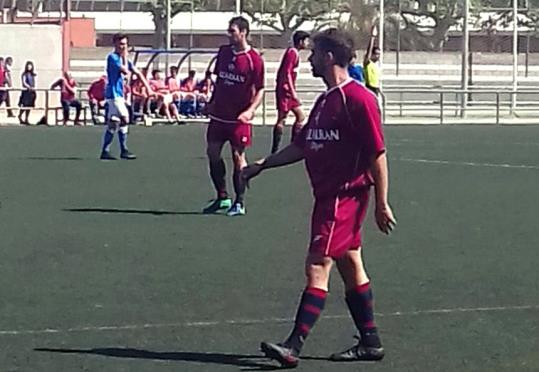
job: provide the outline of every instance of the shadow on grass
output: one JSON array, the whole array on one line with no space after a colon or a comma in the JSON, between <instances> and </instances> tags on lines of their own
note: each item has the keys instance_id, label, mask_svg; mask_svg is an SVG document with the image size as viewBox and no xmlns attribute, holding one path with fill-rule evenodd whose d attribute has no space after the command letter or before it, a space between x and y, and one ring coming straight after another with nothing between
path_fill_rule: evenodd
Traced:
<instances>
[{"instance_id":1,"label":"shadow on grass","mask_svg":"<svg viewBox=\"0 0 539 372\"><path fill-rule=\"evenodd\" d=\"M20 159L27 160L35 160L54 161L78 161L85 160L84 158L80 157L26 157Z\"/></svg>"},{"instance_id":2,"label":"shadow on grass","mask_svg":"<svg viewBox=\"0 0 539 372\"><path fill-rule=\"evenodd\" d=\"M144 350L129 348L105 348L83 349L49 348L35 348L34 351L67 354L85 354L98 355L110 357L138 359L159 360L179 361L226 365L238 366L241 370L264 371L276 370L281 368L272 365L257 361L263 359L263 357L255 355L232 354L220 353L186 352L155 352Z\"/></svg>"},{"instance_id":3,"label":"shadow on grass","mask_svg":"<svg viewBox=\"0 0 539 372\"><path fill-rule=\"evenodd\" d=\"M159 216L166 215L207 215L201 212L191 211L172 211L154 210L132 209L108 208L65 208L61 211L71 212L86 213L94 213L117 214L142 214Z\"/></svg>"}]
</instances>

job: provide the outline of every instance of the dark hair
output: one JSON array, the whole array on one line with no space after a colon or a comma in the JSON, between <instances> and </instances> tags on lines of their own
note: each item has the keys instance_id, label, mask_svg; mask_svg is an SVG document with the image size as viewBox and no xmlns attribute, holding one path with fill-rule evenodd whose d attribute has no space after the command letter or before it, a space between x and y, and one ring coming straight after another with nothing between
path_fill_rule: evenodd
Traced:
<instances>
[{"instance_id":1,"label":"dark hair","mask_svg":"<svg viewBox=\"0 0 539 372\"><path fill-rule=\"evenodd\" d=\"M1 57L0 55L0 61L4 61L4 57Z\"/></svg>"},{"instance_id":2,"label":"dark hair","mask_svg":"<svg viewBox=\"0 0 539 372\"><path fill-rule=\"evenodd\" d=\"M212 73L210 70L206 70L205 72L205 76L206 78L210 77L211 79Z\"/></svg>"},{"instance_id":3,"label":"dark hair","mask_svg":"<svg viewBox=\"0 0 539 372\"><path fill-rule=\"evenodd\" d=\"M123 39L128 39L128 38L127 34L121 33L117 33L113 35L113 39L112 39L114 43Z\"/></svg>"},{"instance_id":4,"label":"dark hair","mask_svg":"<svg viewBox=\"0 0 539 372\"><path fill-rule=\"evenodd\" d=\"M33 74L34 76L36 75L34 69L34 63L31 61L27 61L25 64L24 72L22 73L27 73L29 72ZM31 69L28 68L31 66Z\"/></svg>"},{"instance_id":5,"label":"dark hair","mask_svg":"<svg viewBox=\"0 0 539 372\"><path fill-rule=\"evenodd\" d=\"M246 34L249 35L250 29L249 21L245 18L241 16L237 16L230 19L229 23L229 27L233 25L237 26L240 32L246 31Z\"/></svg>"},{"instance_id":6,"label":"dark hair","mask_svg":"<svg viewBox=\"0 0 539 372\"><path fill-rule=\"evenodd\" d=\"M169 69L170 73L176 72L177 74L178 70L178 67L176 66L171 66Z\"/></svg>"},{"instance_id":7,"label":"dark hair","mask_svg":"<svg viewBox=\"0 0 539 372\"><path fill-rule=\"evenodd\" d=\"M304 31L295 31L292 37L293 43L295 45L297 45L304 40L310 37L310 34Z\"/></svg>"},{"instance_id":8,"label":"dark hair","mask_svg":"<svg viewBox=\"0 0 539 372\"><path fill-rule=\"evenodd\" d=\"M13 58L11 56L7 56L9 57L6 57L5 62L13 62Z\"/></svg>"},{"instance_id":9,"label":"dark hair","mask_svg":"<svg viewBox=\"0 0 539 372\"><path fill-rule=\"evenodd\" d=\"M374 46L372 49L372 51L373 53L380 52L380 48L378 46Z\"/></svg>"},{"instance_id":10,"label":"dark hair","mask_svg":"<svg viewBox=\"0 0 539 372\"><path fill-rule=\"evenodd\" d=\"M162 71L158 69L154 69L153 71L152 69L152 76L155 76L155 74L159 73L163 72Z\"/></svg>"},{"instance_id":11,"label":"dark hair","mask_svg":"<svg viewBox=\"0 0 539 372\"><path fill-rule=\"evenodd\" d=\"M189 76L195 76L196 74L196 70L190 70L188 73Z\"/></svg>"},{"instance_id":12,"label":"dark hair","mask_svg":"<svg viewBox=\"0 0 539 372\"><path fill-rule=\"evenodd\" d=\"M354 48L353 38L348 33L336 28L331 28L326 30L325 30L318 33L314 36L312 38L315 48L318 48L327 53L330 52L333 54L336 64L341 67L347 67L352 59Z\"/></svg>"}]
</instances>

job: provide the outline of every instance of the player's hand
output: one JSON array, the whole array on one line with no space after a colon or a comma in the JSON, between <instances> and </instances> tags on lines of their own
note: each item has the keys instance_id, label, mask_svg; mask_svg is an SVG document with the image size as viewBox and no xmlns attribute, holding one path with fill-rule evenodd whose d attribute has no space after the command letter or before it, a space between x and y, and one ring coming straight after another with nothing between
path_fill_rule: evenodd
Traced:
<instances>
[{"instance_id":1,"label":"player's hand","mask_svg":"<svg viewBox=\"0 0 539 372\"><path fill-rule=\"evenodd\" d=\"M376 24L371 27L371 35L372 37L376 37L378 34L377 26Z\"/></svg>"},{"instance_id":2,"label":"player's hand","mask_svg":"<svg viewBox=\"0 0 539 372\"><path fill-rule=\"evenodd\" d=\"M238 116L237 120L244 123L248 123L251 122L254 117L254 111L252 110L247 110L243 112Z\"/></svg>"},{"instance_id":3,"label":"player's hand","mask_svg":"<svg viewBox=\"0 0 539 372\"><path fill-rule=\"evenodd\" d=\"M260 174L263 169L263 161L259 161L248 165L242 169L240 176L242 180L246 185L248 188L250 180Z\"/></svg>"},{"instance_id":4,"label":"player's hand","mask_svg":"<svg viewBox=\"0 0 539 372\"><path fill-rule=\"evenodd\" d=\"M375 216L376 222L379 228L383 233L388 234L394 229L397 223L390 206L387 204L378 206L376 206L375 211Z\"/></svg>"}]
</instances>

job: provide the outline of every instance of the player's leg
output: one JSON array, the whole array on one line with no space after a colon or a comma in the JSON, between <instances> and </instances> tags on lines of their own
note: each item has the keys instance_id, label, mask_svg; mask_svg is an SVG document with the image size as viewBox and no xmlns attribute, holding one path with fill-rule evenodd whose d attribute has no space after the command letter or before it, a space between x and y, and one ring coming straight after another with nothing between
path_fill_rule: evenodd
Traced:
<instances>
[{"instance_id":1,"label":"player's leg","mask_svg":"<svg viewBox=\"0 0 539 372\"><path fill-rule=\"evenodd\" d=\"M340 274L345 284L345 288L346 292L345 297L348 308L360 335L360 340L358 344L349 349L342 352L331 355L330 359L337 361L370 360L379 360L383 358L384 352L378 333L374 318L373 295L370 285L370 280L366 272L362 258L360 249L354 249L348 251L341 257L336 260L337 266Z\"/></svg>"},{"instance_id":2,"label":"player's leg","mask_svg":"<svg viewBox=\"0 0 539 372\"><path fill-rule=\"evenodd\" d=\"M225 142L220 132L219 124L212 124L210 121L207 134L207 147L206 151L209 163L210 177L216 191L216 198L211 201L202 211L207 214L214 213L222 210L231 208L232 202L228 195L226 187L226 166L221 154Z\"/></svg>"},{"instance_id":3,"label":"player's leg","mask_svg":"<svg viewBox=\"0 0 539 372\"><path fill-rule=\"evenodd\" d=\"M244 198L246 190L246 186L245 182L241 178L241 171L247 164L245 151L245 147L235 145L237 146L231 146L231 149L234 167L233 172L233 183L235 194L235 199L233 204L227 212L227 216L236 216L245 215L245 211Z\"/></svg>"},{"instance_id":4,"label":"player's leg","mask_svg":"<svg viewBox=\"0 0 539 372\"><path fill-rule=\"evenodd\" d=\"M291 141L294 141L295 136L300 132L304 124L304 122L306 117L302 110L300 106L298 106L291 109L291 110L295 117L295 121L292 127L291 137Z\"/></svg>"},{"instance_id":5,"label":"player's leg","mask_svg":"<svg viewBox=\"0 0 539 372\"><path fill-rule=\"evenodd\" d=\"M284 129L285 121L287 116L287 112L282 110L278 110L278 115L276 123L274 126L273 131L272 144L271 149L271 153L275 153L279 150L279 146L281 141Z\"/></svg>"},{"instance_id":6,"label":"player's leg","mask_svg":"<svg viewBox=\"0 0 539 372\"><path fill-rule=\"evenodd\" d=\"M65 100L61 100L62 112L63 116L62 121L64 126L67 125L68 121L69 121L70 109L70 102Z\"/></svg>"},{"instance_id":7,"label":"player's leg","mask_svg":"<svg viewBox=\"0 0 539 372\"><path fill-rule=\"evenodd\" d=\"M129 151L127 145L127 141L129 126L129 112L127 108L124 103L122 110L122 114L120 117L120 125L118 131L118 136L121 152L121 159L132 160L136 159L136 155Z\"/></svg>"},{"instance_id":8,"label":"player's leg","mask_svg":"<svg viewBox=\"0 0 539 372\"><path fill-rule=\"evenodd\" d=\"M118 110L113 99L107 99L105 107L105 129L102 146L100 158L103 160L116 160L110 153L110 148L114 138L114 134L116 131L116 124L113 120L113 116L119 116Z\"/></svg>"},{"instance_id":9,"label":"player's leg","mask_svg":"<svg viewBox=\"0 0 539 372\"><path fill-rule=\"evenodd\" d=\"M302 294L298 307L293 328L287 339L283 343L275 344L264 342L261 345L261 349L267 357L274 359L280 362L283 367L295 367L299 361L299 355L306 339L319 317L324 307L328 291L329 280L332 263L332 258L315 253L310 253L307 258L305 266L306 280L306 287Z\"/></svg>"}]
</instances>

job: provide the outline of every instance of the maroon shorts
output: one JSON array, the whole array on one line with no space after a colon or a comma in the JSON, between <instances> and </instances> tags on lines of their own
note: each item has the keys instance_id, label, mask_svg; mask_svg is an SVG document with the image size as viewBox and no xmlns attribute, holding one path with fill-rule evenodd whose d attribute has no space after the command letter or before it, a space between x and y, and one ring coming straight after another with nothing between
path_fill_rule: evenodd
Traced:
<instances>
[{"instance_id":1,"label":"maroon shorts","mask_svg":"<svg viewBox=\"0 0 539 372\"><path fill-rule=\"evenodd\" d=\"M367 211L369 196L369 189L363 189L354 193L348 192L344 195L327 198L323 200L316 200L312 216L311 225L311 237L309 249L309 254L316 256L338 258L349 250L357 250L361 245L361 227Z\"/></svg>"},{"instance_id":2,"label":"maroon shorts","mask_svg":"<svg viewBox=\"0 0 539 372\"><path fill-rule=\"evenodd\" d=\"M206 139L208 143L216 142L223 143L229 141L233 147L249 147L252 142L252 125L245 123L236 123L238 124L225 123L214 120L210 120L206 135Z\"/></svg>"},{"instance_id":3,"label":"maroon shorts","mask_svg":"<svg viewBox=\"0 0 539 372\"><path fill-rule=\"evenodd\" d=\"M299 101L297 99L293 98L291 94L281 89L277 89L276 92L276 103L277 109L278 111L287 113L293 109L300 106L301 105Z\"/></svg>"}]
</instances>

